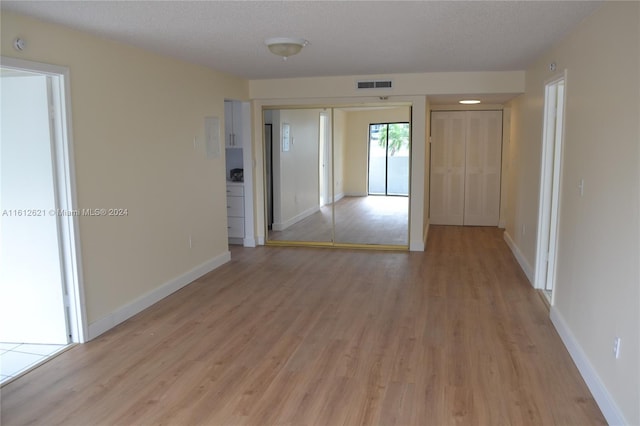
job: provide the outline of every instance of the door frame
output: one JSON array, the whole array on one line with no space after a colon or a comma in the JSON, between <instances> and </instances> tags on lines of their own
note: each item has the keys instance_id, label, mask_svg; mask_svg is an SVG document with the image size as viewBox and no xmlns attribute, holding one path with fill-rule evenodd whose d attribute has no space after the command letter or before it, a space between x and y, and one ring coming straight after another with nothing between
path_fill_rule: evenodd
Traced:
<instances>
[{"instance_id":1,"label":"door frame","mask_svg":"<svg viewBox=\"0 0 640 426\"><path fill-rule=\"evenodd\" d=\"M54 136L55 142L52 147L56 200L59 210L70 214L58 214L58 229L64 285L66 291L65 298L68 317L69 340L73 343L83 343L89 340L85 303L79 229L78 208L72 132L70 83L69 68L2 56L0 58L2 68L36 73L50 77L51 83L52 99L56 108Z\"/></svg>"},{"instance_id":2,"label":"door frame","mask_svg":"<svg viewBox=\"0 0 640 426\"><path fill-rule=\"evenodd\" d=\"M543 126L543 135L541 161L541 169L538 222L534 287L541 290L551 290L551 299L549 303L553 304L557 259L558 233L560 222L560 207L564 144L567 78L567 70L545 81L545 92ZM557 110L557 88L560 83L563 88L563 96L561 109Z\"/></svg>"}]
</instances>

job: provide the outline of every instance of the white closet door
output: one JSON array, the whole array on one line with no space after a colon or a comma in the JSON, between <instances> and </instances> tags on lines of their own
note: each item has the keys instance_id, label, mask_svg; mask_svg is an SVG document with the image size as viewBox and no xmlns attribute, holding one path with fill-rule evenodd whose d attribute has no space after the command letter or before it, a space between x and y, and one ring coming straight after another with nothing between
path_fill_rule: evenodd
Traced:
<instances>
[{"instance_id":1,"label":"white closet door","mask_svg":"<svg viewBox=\"0 0 640 426\"><path fill-rule=\"evenodd\" d=\"M465 112L433 112L431 123L431 168L430 191L430 223L438 225L462 225L464 216L465 160Z\"/></svg>"},{"instance_id":2,"label":"white closet door","mask_svg":"<svg viewBox=\"0 0 640 426\"><path fill-rule=\"evenodd\" d=\"M464 225L479 226L498 226L499 220L501 169L502 125L502 111L468 111L466 123L467 129L465 186L464 207Z\"/></svg>"}]
</instances>

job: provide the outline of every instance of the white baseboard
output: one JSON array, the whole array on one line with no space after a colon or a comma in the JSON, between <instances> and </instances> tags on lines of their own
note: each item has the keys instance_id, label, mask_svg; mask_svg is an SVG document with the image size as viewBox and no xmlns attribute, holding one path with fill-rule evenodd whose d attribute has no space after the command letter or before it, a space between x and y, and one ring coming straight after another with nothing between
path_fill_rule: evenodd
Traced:
<instances>
[{"instance_id":1,"label":"white baseboard","mask_svg":"<svg viewBox=\"0 0 640 426\"><path fill-rule=\"evenodd\" d=\"M320 210L318 206L313 206L315 207L310 208L283 222L279 223L273 222L272 227L274 231L282 231L304 219L314 214Z\"/></svg>"},{"instance_id":2,"label":"white baseboard","mask_svg":"<svg viewBox=\"0 0 640 426\"><path fill-rule=\"evenodd\" d=\"M244 247L256 247L256 239L254 238L244 238L243 243Z\"/></svg>"},{"instance_id":3,"label":"white baseboard","mask_svg":"<svg viewBox=\"0 0 640 426\"><path fill-rule=\"evenodd\" d=\"M263 236L258 236L257 239L257 245L265 245L265 237Z\"/></svg>"},{"instance_id":4,"label":"white baseboard","mask_svg":"<svg viewBox=\"0 0 640 426\"><path fill-rule=\"evenodd\" d=\"M334 196L334 203L337 202L342 199L345 195L344 193L340 193L335 195Z\"/></svg>"},{"instance_id":5,"label":"white baseboard","mask_svg":"<svg viewBox=\"0 0 640 426\"><path fill-rule=\"evenodd\" d=\"M347 192L343 194L345 195L343 196L352 197L365 197L369 195L365 192Z\"/></svg>"},{"instance_id":6,"label":"white baseboard","mask_svg":"<svg viewBox=\"0 0 640 426\"><path fill-rule=\"evenodd\" d=\"M529 281L533 287L534 279L533 269L524 256L516 244L507 231L503 233L504 239L511 250L522 269Z\"/></svg>"},{"instance_id":7,"label":"white baseboard","mask_svg":"<svg viewBox=\"0 0 640 426\"><path fill-rule=\"evenodd\" d=\"M92 340L107 331L180 289L209 272L228 262L231 257L228 251L210 260L205 262L180 276L175 278L102 318L90 324L88 328L88 340Z\"/></svg>"},{"instance_id":8,"label":"white baseboard","mask_svg":"<svg viewBox=\"0 0 640 426\"><path fill-rule=\"evenodd\" d=\"M629 424L602 381L583 350L560 313L554 306L551 306L550 313L550 318L579 371L587 385L609 425L627 425Z\"/></svg>"}]
</instances>

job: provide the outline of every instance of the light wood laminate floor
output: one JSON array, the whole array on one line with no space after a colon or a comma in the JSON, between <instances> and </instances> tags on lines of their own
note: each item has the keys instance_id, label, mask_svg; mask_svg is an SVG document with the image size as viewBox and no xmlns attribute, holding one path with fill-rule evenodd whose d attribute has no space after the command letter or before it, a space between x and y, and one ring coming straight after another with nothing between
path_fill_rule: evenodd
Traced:
<instances>
[{"instance_id":1,"label":"light wood laminate floor","mask_svg":"<svg viewBox=\"0 0 640 426\"><path fill-rule=\"evenodd\" d=\"M77 346L1 389L2 425L301 425L596 425L606 423L552 325L543 301L528 283L503 240L502 231L494 228L435 227L430 228L427 253L357 251L285 247L233 248L231 261L90 343Z\"/></svg>"},{"instance_id":2,"label":"light wood laminate floor","mask_svg":"<svg viewBox=\"0 0 640 426\"><path fill-rule=\"evenodd\" d=\"M380 245L408 245L408 224L409 198L400 196L364 196L362 197L344 197L335 203L335 210L329 205L323 207L317 212L282 231L269 231L269 239L276 241L294 241L327 242L332 241L332 227L333 221L331 215L335 213L335 242L342 243Z\"/></svg>"}]
</instances>

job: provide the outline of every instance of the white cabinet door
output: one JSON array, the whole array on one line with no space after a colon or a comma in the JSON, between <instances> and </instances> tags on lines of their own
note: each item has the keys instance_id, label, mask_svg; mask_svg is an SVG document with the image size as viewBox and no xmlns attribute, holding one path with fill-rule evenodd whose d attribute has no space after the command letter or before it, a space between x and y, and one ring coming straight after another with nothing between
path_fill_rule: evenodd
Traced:
<instances>
[{"instance_id":1,"label":"white cabinet door","mask_svg":"<svg viewBox=\"0 0 640 426\"><path fill-rule=\"evenodd\" d=\"M502 113L498 111L468 111L466 120L467 130L464 210L464 225L477 226L497 226L499 222L501 171L502 121Z\"/></svg>"},{"instance_id":2,"label":"white cabinet door","mask_svg":"<svg viewBox=\"0 0 640 426\"><path fill-rule=\"evenodd\" d=\"M465 145L466 133L464 112L433 112L431 124L431 168L430 191L430 223L444 225L462 225L464 210Z\"/></svg>"},{"instance_id":3,"label":"white cabinet door","mask_svg":"<svg viewBox=\"0 0 640 426\"><path fill-rule=\"evenodd\" d=\"M244 197L240 197L228 196L227 199L227 215L230 217L244 217Z\"/></svg>"},{"instance_id":4,"label":"white cabinet door","mask_svg":"<svg viewBox=\"0 0 640 426\"><path fill-rule=\"evenodd\" d=\"M224 101L225 109L225 148L242 148L242 127L241 123L242 111L242 103L235 101Z\"/></svg>"}]
</instances>

